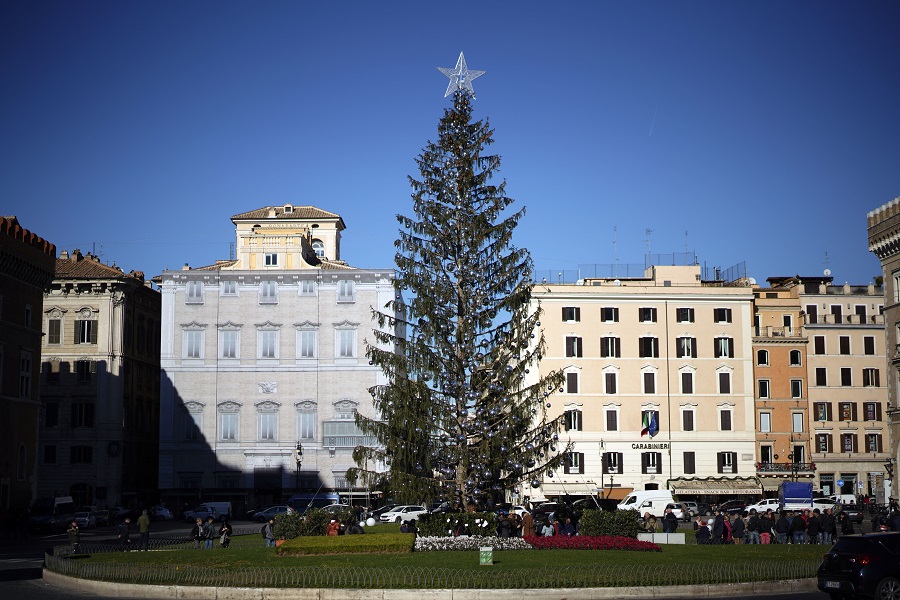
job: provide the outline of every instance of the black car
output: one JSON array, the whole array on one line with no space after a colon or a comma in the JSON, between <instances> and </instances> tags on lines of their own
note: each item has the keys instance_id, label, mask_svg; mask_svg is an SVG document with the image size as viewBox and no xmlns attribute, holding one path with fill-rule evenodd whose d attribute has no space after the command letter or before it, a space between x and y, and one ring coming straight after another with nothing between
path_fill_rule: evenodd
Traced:
<instances>
[{"instance_id":1,"label":"black car","mask_svg":"<svg viewBox=\"0 0 900 600\"><path fill-rule=\"evenodd\" d=\"M833 600L849 596L896 600L900 599L900 532L884 532L840 537L828 553L824 555L824 559L817 572L818 589L829 594Z\"/></svg>"},{"instance_id":2,"label":"black car","mask_svg":"<svg viewBox=\"0 0 900 600\"><path fill-rule=\"evenodd\" d=\"M747 503L741 500L729 500L717 506L717 510L727 514L740 514L746 509Z\"/></svg>"},{"instance_id":3,"label":"black car","mask_svg":"<svg viewBox=\"0 0 900 600\"><path fill-rule=\"evenodd\" d=\"M852 504L842 505L838 514L839 519L840 517L840 513L846 513L852 523L861 524L864 519L864 511L863 507Z\"/></svg>"}]
</instances>

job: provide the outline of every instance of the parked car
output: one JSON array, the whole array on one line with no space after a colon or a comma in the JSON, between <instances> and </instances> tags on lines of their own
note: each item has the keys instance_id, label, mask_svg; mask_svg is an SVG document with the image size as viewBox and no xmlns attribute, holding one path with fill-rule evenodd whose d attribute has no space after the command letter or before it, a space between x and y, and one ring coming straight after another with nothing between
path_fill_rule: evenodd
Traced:
<instances>
[{"instance_id":1,"label":"parked car","mask_svg":"<svg viewBox=\"0 0 900 600\"><path fill-rule=\"evenodd\" d=\"M761 500L757 503L746 506L743 510L749 513L751 509L755 509L759 513L763 513L769 510L776 512L780 512L780 502L778 498L770 498Z\"/></svg>"},{"instance_id":2,"label":"parked car","mask_svg":"<svg viewBox=\"0 0 900 600\"><path fill-rule=\"evenodd\" d=\"M564 506L562 504L553 502L547 502L535 507L532 512L532 516L535 524L552 522L556 512Z\"/></svg>"},{"instance_id":3,"label":"parked car","mask_svg":"<svg viewBox=\"0 0 900 600\"><path fill-rule=\"evenodd\" d=\"M396 504L390 503L378 508L370 511L368 516L372 518L376 519L376 521L380 520L380 516L396 507Z\"/></svg>"},{"instance_id":4,"label":"parked car","mask_svg":"<svg viewBox=\"0 0 900 600\"><path fill-rule=\"evenodd\" d=\"M685 522L690 522L693 517L696 516L692 509L688 506L686 502L676 502L675 504L679 507L682 514L683 515L679 518Z\"/></svg>"},{"instance_id":5,"label":"parked car","mask_svg":"<svg viewBox=\"0 0 900 600\"><path fill-rule=\"evenodd\" d=\"M424 506L418 505L402 505L397 506L386 512L380 515L380 522L393 522L398 523L405 521L417 519L421 516L429 512Z\"/></svg>"},{"instance_id":6,"label":"parked car","mask_svg":"<svg viewBox=\"0 0 900 600\"><path fill-rule=\"evenodd\" d=\"M713 510L712 506L708 503L702 502L697 502L697 514L700 516L710 516L713 514Z\"/></svg>"},{"instance_id":7,"label":"parked car","mask_svg":"<svg viewBox=\"0 0 900 600\"><path fill-rule=\"evenodd\" d=\"M74 521L77 523L79 528L88 528L96 526L96 520L92 513L88 511L81 511L75 513L75 517Z\"/></svg>"},{"instance_id":8,"label":"parked car","mask_svg":"<svg viewBox=\"0 0 900 600\"><path fill-rule=\"evenodd\" d=\"M449 511L451 507L450 502L446 501L436 502L432 503L429 507L429 512L434 513L445 513Z\"/></svg>"},{"instance_id":9,"label":"parked car","mask_svg":"<svg viewBox=\"0 0 900 600\"><path fill-rule=\"evenodd\" d=\"M123 520L127 517L131 517L133 512L129 509L119 506L115 506L109 510L110 520L117 523Z\"/></svg>"},{"instance_id":10,"label":"parked car","mask_svg":"<svg viewBox=\"0 0 900 600\"><path fill-rule=\"evenodd\" d=\"M351 505L340 503L335 503L323 507L321 510L332 514L336 514L344 511L348 511L351 509Z\"/></svg>"},{"instance_id":11,"label":"parked car","mask_svg":"<svg viewBox=\"0 0 900 600\"><path fill-rule=\"evenodd\" d=\"M864 519L864 508L855 504L849 504L847 505L839 505L835 508L835 512L840 520L842 513L846 513L852 523L861 524Z\"/></svg>"},{"instance_id":12,"label":"parked car","mask_svg":"<svg viewBox=\"0 0 900 600\"><path fill-rule=\"evenodd\" d=\"M684 514L682 505L676 502L674 503L668 503L665 508L671 510L671 511L679 521L686 519Z\"/></svg>"},{"instance_id":13,"label":"parked car","mask_svg":"<svg viewBox=\"0 0 900 600\"><path fill-rule=\"evenodd\" d=\"M682 503L690 515L691 518L695 517L700 515L698 503L693 501L683 501Z\"/></svg>"},{"instance_id":14,"label":"parked car","mask_svg":"<svg viewBox=\"0 0 900 600\"><path fill-rule=\"evenodd\" d=\"M746 503L742 500L730 500L718 505L717 509L727 514L731 514L742 513L747 507Z\"/></svg>"},{"instance_id":15,"label":"parked car","mask_svg":"<svg viewBox=\"0 0 900 600\"><path fill-rule=\"evenodd\" d=\"M173 520L174 517L171 511L165 507L159 506L154 506L149 510L149 515L152 520L161 520L159 521Z\"/></svg>"},{"instance_id":16,"label":"parked car","mask_svg":"<svg viewBox=\"0 0 900 600\"><path fill-rule=\"evenodd\" d=\"M833 511L836 507L834 501L827 497L825 498L815 498L813 501L813 507L814 509L818 508L822 514L827 509L832 509Z\"/></svg>"},{"instance_id":17,"label":"parked car","mask_svg":"<svg viewBox=\"0 0 900 600\"><path fill-rule=\"evenodd\" d=\"M859 597L893 599L900 597L900 531L859 535L841 536L824 558L817 571L818 589L829 594L833 600L850 596Z\"/></svg>"},{"instance_id":18,"label":"parked car","mask_svg":"<svg viewBox=\"0 0 900 600\"><path fill-rule=\"evenodd\" d=\"M265 522L272 518L274 518L278 515L293 512L292 508L286 505L273 505L253 515L253 520L260 522Z\"/></svg>"}]
</instances>

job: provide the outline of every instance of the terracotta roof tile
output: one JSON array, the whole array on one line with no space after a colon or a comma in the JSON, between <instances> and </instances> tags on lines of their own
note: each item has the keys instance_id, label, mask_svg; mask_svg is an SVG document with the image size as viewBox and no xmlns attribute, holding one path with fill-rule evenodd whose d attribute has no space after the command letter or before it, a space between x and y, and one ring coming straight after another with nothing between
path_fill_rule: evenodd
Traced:
<instances>
[{"instance_id":1,"label":"terracotta roof tile","mask_svg":"<svg viewBox=\"0 0 900 600\"><path fill-rule=\"evenodd\" d=\"M274 209L275 213L275 218L300 219L342 219L339 215L318 208L314 206L293 206L293 212L285 212L284 206L266 206L261 208L232 216L232 220L243 220L262 219L269 218L269 213L270 209Z\"/></svg>"},{"instance_id":2,"label":"terracotta roof tile","mask_svg":"<svg viewBox=\"0 0 900 600\"><path fill-rule=\"evenodd\" d=\"M56 258L55 279L103 279L134 278L143 280L143 272L124 273L120 268L103 264L89 255L77 260L70 258Z\"/></svg>"}]
</instances>

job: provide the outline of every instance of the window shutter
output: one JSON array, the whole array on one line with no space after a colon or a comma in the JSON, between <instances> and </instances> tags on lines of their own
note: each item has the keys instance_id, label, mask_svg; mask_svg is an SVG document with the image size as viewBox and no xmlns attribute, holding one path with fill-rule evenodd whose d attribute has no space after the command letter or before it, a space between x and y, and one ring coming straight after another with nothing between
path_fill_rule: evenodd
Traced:
<instances>
[{"instance_id":1,"label":"window shutter","mask_svg":"<svg viewBox=\"0 0 900 600\"><path fill-rule=\"evenodd\" d=\"M686 474L694 474L696 470L695 467L695 452L684 452L684 469Z\"/></svg>"},{"instance_id":2,"label":"window shutter","mask_svg":"<svg viewBox=\"0 0 900 600\"><path fill-rule=\"evenodd\" d=\"M854 453L858 452L858 437L856 434L852 434L852 443L853 451ZM855 404L854 402L854 406L855 408Z\"/></svg>"},{"instance_id":3,"label":"window shutter","mask_svg":"<svg viewBox=\"0 0 900 600\"><path fill-rule=\"evenodd\" d=\"M648 471L648 455L647 453L643 453L641 454L642 464L642 473L647 475Z\"/></svg>"},{"instance_id":4,"label":"window shutter","mask_svg":"<svg viewBox=\"0 0 900 600\"><path fill-rule=\"evenodd\" d=\"M74 320L74 331L73 336L74 340L74 344L81 344L80 337L81 320Z\"/></svg>"},{"instance_id":5,"label":"window shutter","mask_svg":"<svg viewBox=\"0 0 900 600\"><path fill-rule=\"evenodd\" d=\"M827 402L825 403L826 409L826 420L833 420L832 403L833 402Z\"/></svg>"},{"instance_id":6,"label":"window shutter","mask_svg":"<svg viewBox=\"0 0 900 600\"><path fill-rule=\"evenodd\" d=\"M615 357L620 357L621 355L620 342L620 338L616 337L614 339L615 353Z\"/></svg>"},{"instance_id":7,"label":"window shutter","mask_svg":"<svg viewBox=\"0 0 900 600\"><path fill-rule=\"evenodd\" d=\"M575 307L574 310L575 317L575 321L580 321L580 307Z\"/></svg>"},{"instance_id":8,"label":"window shutter","mask_svg":"<svg viewBox=\"0 0 900 600\"><path fill-rule=\"evenodd\" d=\"M98 337L98 321L90 321L90 340L92 344L96 344Z\"/></svg>"},{"instance_id":9,"label":"window shutter","mask_svg":"<svg viewBox=\"0 0 900 600\"><path fill-rule=\"evenodd\" d=\"M602 457L602 473L605 474L610 474L608 453L604 453Z\"/></svg>"},{"instance_id":10,"label":"window shutter","mask_svg":"<svg viewBox=\"0 0 900 600\"><path fill-rule=\"evenodd\" d=\"M874 373L874 386L876 387L880 387L880 370L875 368Z\"/></svg>"},{"instance_id":11,"label":"window shutter","mask_svg":"<svg viewBox=\"0 0 900 600\"><path fill-rule=\"evenodd\" d=\"M718 453L717 454L717 465L718 473L723 473L724 471L724 453L720 452Z\"/></svg>"},{"instance_id":12,"label":"window shutter","mask_svg":"<svg viewBox=\"0 0 900 600\"><path fill-rule=\"evenodd\" d=\"M607 420L607 431L617 431L617 413L611 409L606 412Z\"/></svg>"},{"instance_id":13,"label":"window shutter","mask_svg":"<svg viewBox=\"0 0 900 600\"><path fill-rule=\"evenodd\" d=\"M568 307L563 307L561 308L562 314L561 318L563 322L567 320L567 311Z\"/></svg>"},{"instance_id":14,"label":"window shutter","mask_svg":"<svg viewBox=\"0 0 900 600\"><path fill-rule=\"evenodd\" d=\"M732 462L731 460L732 468L732 473L737 474L738 472L738 468L737 453L735 452L730 452L731 456Z\"/></svg>"},{"instance_id":15,"label":"window shutter","mask_svg":"<svg viewBox=\"0 0 900 600\"><path fill-rule=\"evenodd\" d=\"M578 453L579 462L578 469L578 473L582 475L585 471L584 466L584 453Z\"/></svg>"},{"instance_id":16,"label":"window shutter","mask_svg":"<svg viewBox=\"0 0 900 600\"><path fill-rule=\"evenodd\" d=\"M575 420L576 430L581 431L583 427L582 422L582 413L580 410L575 412Z\"/></svg>"},{"instance_id":17,"label":"window shutter","mask_svg":"<svg viewBox=\"0 0 900 600\"><path fill-rule=\"evenodd\" d=\"M728 355L729 357L733 357L735 356L734 349L734 339L732 338L728 338Z\"/></svg>"},{"instance_id":18,"label":"window shutter","mask_svg":"<svg viewBox=\"0 0 900 600\"><path fill-rule=\"evenodd\" d=\"M876 420L881 422L882 418L882 410L880 402L879 403L875 403Z\"/></svg>"},{"instance_id":19,"label":"window shutter","mask_svg":"<svg viewBox=\"0 0 900 600\"><path fill-rule=\"evenodd\" d=\"M852 421L857 421L858 419L857 407L857 403L852 401L851 406Z\"/></svg>"}]
</instances>

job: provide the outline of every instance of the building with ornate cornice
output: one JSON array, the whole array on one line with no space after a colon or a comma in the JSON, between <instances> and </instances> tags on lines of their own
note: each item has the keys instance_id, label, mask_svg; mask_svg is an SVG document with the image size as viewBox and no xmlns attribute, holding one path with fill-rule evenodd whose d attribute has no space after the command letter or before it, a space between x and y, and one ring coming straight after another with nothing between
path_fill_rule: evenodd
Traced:
<instances>
[{"instance_id":1,"label":"building with ornate cornice","mask_svg":"<svg viewBox=\"0 0 900 600\"><path fill-rule=\"evenodd\" d=\"M882 265L884 288L884 324L886 343L886 357L887 367L886 380L889 398L887 416L890 427L890 463L885 465L885 472L891 472L893 476L890 483L896 481L897 469L900 464L900 346L900 276L900 198L896 198L867 214L869 250L877 256ZM896 499L898 495L895 485L891 485L891 496Z\"/></svg>"},{"instance_id":2,"label":"building with ornate cornice","mask_svg":"<svg viewBox=\"0 0 900 600\"><path fill-rule=\"evenodd\" d=\"M71 254L63 250L56 261L54 280L44 297L41 390L40 450L38 491L40 496L71 495L78 505L115 506L147 506L156 499L159 416L159 361L160 293L137 271L125 273L119 267L103 264L98 257L75 250Z\"/></svg>"},{"instance_id":3,"label":"building with ornate cornice","mask_svg":"<svg viewBox=\"0 0 900 600\"><path fill-rule=\"evenodd\" d=\"M341 260L340 243L345 224L340 216L312 206L268 206L231 217L236 231L236 257L207 266L164 272L159 279L163 300L161 352L161 411L159 488L170 505L181 507L201 501L232 501L234 511L282 502L295 493L337 493L355 501L364 501L367 491L346 481L346 469L355 466L351 453L355 446L374 443L355 426L355 413L375 417L370 387L383 383L383 373L366 358L366 343L374 343L372 309L383 310L394 297L393 269L356 269ZM301 462L297 461L297 448L302 450Z\"/></svg>"},{"instance_id":4,"label":"building with ornate cornice","mask_svg":"<svg viewBox=\"0 0 900 600\"><path fill-rule=\"evenodd\" d=\"M40 408L41 322L40 318L43 294L53 277L56 250L54 245L21 226L15 216L0 217L0 510L17 512L27 510L36 497L36 470L38 450L38 421Z\"/></svg>"}]
</instances>

